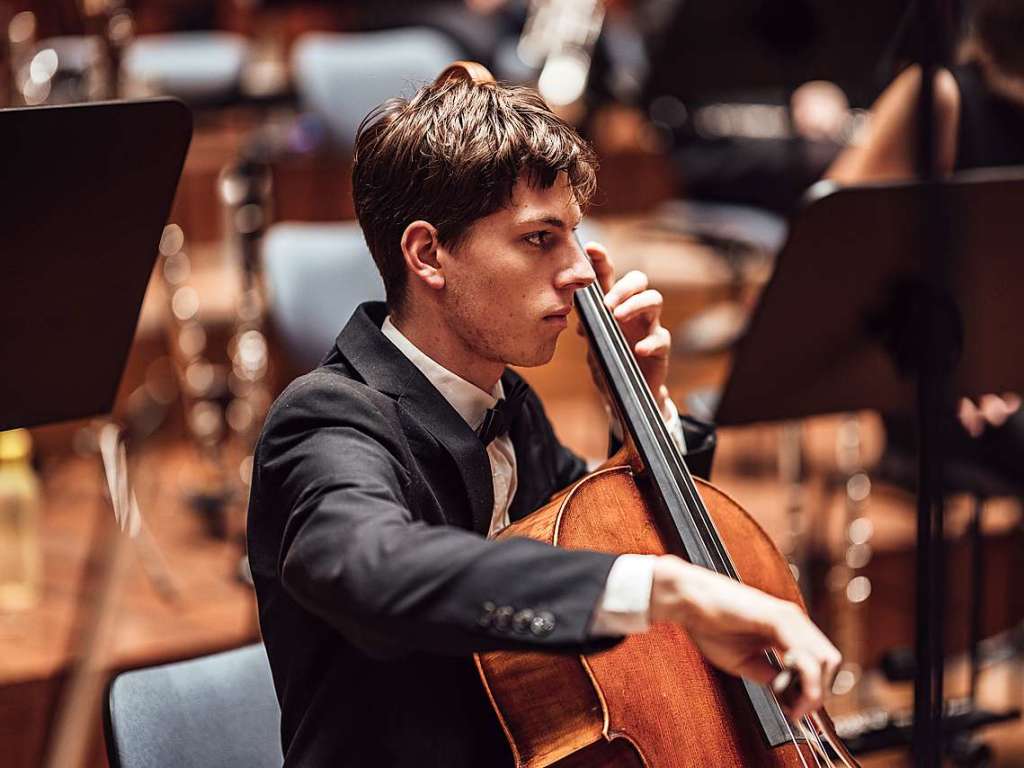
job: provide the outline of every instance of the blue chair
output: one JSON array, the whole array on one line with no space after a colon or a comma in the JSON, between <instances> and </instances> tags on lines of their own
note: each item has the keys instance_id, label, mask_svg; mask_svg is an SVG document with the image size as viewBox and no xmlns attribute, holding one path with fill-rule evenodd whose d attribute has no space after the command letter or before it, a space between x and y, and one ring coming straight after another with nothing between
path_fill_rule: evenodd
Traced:
<instances>
[{"instance_id":1,"label":"blue chair","mask_svg":"<svg viewBox=\"0 0 1024 768\"><path fill-rule=\"evenodd\" d=\"M191 660L126 672L117 676L109 687L104 713L107 752L111 768L280 768L283 762L280 740L280 713L264 645L259 644Z\"/></svg>"},{"instance_id":2,"label":"blue chair","mask_svg":"<svg viewBox=\"0 0 1024 768\"><path fill-rule=\"evenodd\" d=\"M385 294L382 282L356 221L324 224L304 223L278 223L269 229L263 239L262 261L268 297L268 313L292 364L302 372L312 369L330 349L337 335L360 302L371 300L383 300Z\"/></svg>"},{"instance_id":3,"label":"blue chair","mask_svg":"<svg viewBox=\"0 0 1024 768\"><path fill-rule=\"evenodd\" d=\"M128 95L150 95L155 94L175 96L193 104L216 103L230 101L239 91L244 66L250 54L250 44L243 36L231 33L213 32L182 32L165 34L140 36L129 44L122 62L122 74Z\"/></svg>"},{"instance_id":4,"label":"blue chair","mask_svg":"<svg viewBox=\"0 0 1024 768\"><path fill-rule=\"evenodd\" d=\"M294 83L304 107L322 119L336 144L344 149L352 146L358 126L370 110L392 97L411 96L418 87L434 80L444 68L462 56L458 47L444 34L428 28L405 28L373 32L351 33L308 33L297 40L292 53L292 68Z\"/></svg>"}]
</instances>

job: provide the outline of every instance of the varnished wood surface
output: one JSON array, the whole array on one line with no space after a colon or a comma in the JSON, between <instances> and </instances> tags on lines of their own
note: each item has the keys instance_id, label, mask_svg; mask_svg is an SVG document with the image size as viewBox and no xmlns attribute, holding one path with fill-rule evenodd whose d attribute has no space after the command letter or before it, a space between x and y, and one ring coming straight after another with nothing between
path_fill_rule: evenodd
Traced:
<instances>
[{"instance_id":1,"label":"varnished wood surface","mask_svg":"<svg viewBox=\"0 0 1024 768\"><path fill-rule=\"evenodd\" d=\"M171 604L161 600L142 572L136 552L130 552L127 579L121 589L111 646L105 648L104 659L110 672L201 655L246 644L258 638L253 591L236 579L236 567L242 550L236 537L229 541L210 539L184 499L201 477L192 451L186 444L174 443L153 448L140 458L134 474L140 505L181 592L180 600ZM44 495L41 537L44 562L44 586L39 606L27 612L0 614L0 744L4 744L0 764L6 768L37 768L57 701L63 690L95 592L97 562L92 543L112 527L112 513L106 500L97 458L67 456L49 459L43 463ZM94 705L94 741L88 766L105 766L100 721L100 701ZM238 533L241 521L236 514L234 529Z\"/></svg>"},{"instance_id":2,"label":"varnished wood surface","mask_svg":"<svg viewBox=\"0 0 1024 768\"><path fill-rule=\"evenodd\" d=\"M141 509L181 591L178 603L162 602L146 578L135 554L122 595L119 628L110 656L118 666L128 667L148 663L154 658L181 658L250 641L256 634L255 602L251 590L236 579L236 567L242 552L239 540L223 541L205 537L200 520L188 506L186 497L202 477L190 445L177 443L144 456L134 471ZM63 669L69 648L74 647L76 616L88 601L93 581L92 542L109 530L112 517L103 487L97 458L74 457L61 460L43 470L45 485L42 536L44 564L44 586L40 606L28 612L0 615L0 685L52 675ZM241 533L240 510L235 510L234 533Z\"/></svg>"},{"instance_id":3,"label":"varnished wood surface","mask_svg":"<svg viewBox=\"0 0 1024 768\"><path fill-rule=\"evenodd\" d=\"M798 744L769 749L756 731L756 722L744 707L740 685L713 670L680 627L658 624L647 633L630 637L609 651L580 658L539 654L482 654L477 658L483 679L522 768L562 765L559 761L585 747L614 749L623 763L610 756L610 765L629 765L639 761L652 768L801 766ZM571 493L534 516L503 530L502 536L525 535L569 548L587 548L613 552L664 554L666 549L652 520L648 519L630 470L623 468L603 470L576 485ZM706 483L700 489L709 510L743 580L780 597L799 602L800 597L787 565L763 530L729 498Z\"/></svg>"}]
</instances>

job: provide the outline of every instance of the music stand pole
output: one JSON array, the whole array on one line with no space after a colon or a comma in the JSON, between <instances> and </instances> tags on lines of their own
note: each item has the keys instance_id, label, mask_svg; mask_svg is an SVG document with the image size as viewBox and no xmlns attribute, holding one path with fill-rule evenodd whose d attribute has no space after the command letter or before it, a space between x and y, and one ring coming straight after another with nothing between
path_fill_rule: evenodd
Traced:
<instances>
[{"instance_id":1,"label":"music stand pole","mask_svg":"<svg viewBox=\"0 0 1024 768\"><path fill-rule=\"evenodd\" d=\"M912 752L918 768L938 768L943 752L943 721L945 570L944 504L942 474L945 458L944 418L954 409L950 380L956 362L945 353L954 347L956 329L944 328L938 304L948 293L954 239L947 230L957 216L935 183L939 179L935 118L935 75L944 57L942 21L945 0L918 0L918 54L921 76L916 125L915 163L919 180L927 186L917 222L921 252L921 284L925 295L917 371L918 489L916 555L915 645L917 661L915 683Z\"/></svg>"}]
</instances>

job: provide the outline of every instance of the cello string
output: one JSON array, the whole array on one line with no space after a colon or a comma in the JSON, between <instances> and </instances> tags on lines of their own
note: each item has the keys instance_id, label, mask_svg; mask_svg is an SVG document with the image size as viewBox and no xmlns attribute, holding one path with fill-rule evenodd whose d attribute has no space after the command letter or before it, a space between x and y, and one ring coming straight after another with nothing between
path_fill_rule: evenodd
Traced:
<instances>
[{"instance_id":1,"label":"cello string","mask_svg":"<svg viewBox=\"0 0 1024 768\"><path fill-rule=\"evenodd\" d=\"M810 715L805 715L802 719L803 725L803 729L811 734L817 747L829 766L834 766L835 764L828 752L821 738L822 733L816 725Z\"/></svg>"},{"instance_id":2,"label":"cello string","mask_svg":"<svg viewBox=\"0 0 1024 768\"><path fill-rule=\"evenodd\" d=\"M820 738L819 732L808 715L804 715L799 721L798 726L805 737L811 745L813 750L818 752L829 766L834 766L834 763L825 748Z\"/></svg>"},{"instance_id":3,"label":"cello string","mask_svg":"<svg viewBox=\"0 0 1024 768\"><path fill-rule=\"evenodd\" d=\"M705 508L674 443L669 437L659 411L654 403L652 394L644 379L619 327L604 302L600 287L596 281L582 291L581 308L600 325L607 340L615 347L616 361L608 360L607 365L618 362L635 398L644 411L648 424L657 439L663 458L674 458L677 470L674 475L689 481L692 495L696 502L696 511L688 506L691 516L696 512L710 528L708 537L702 536L697 539L706 550L709 537L717 552L719 563L715 563L710 551L706 551L707 561L717 571L738 580L738 574ZM776 697L772 694L772 698L790 741L794 746L803 768L810 768L804 756L798 740ZM816 765L821 768L813 747L809 746ZM591 332L596 334L600 328L594 327Z\"/></svg>"},{"instance_id":4,"label":"cello string","mask_svg":"<svg viewBox=\"0 0 1024 768\"><path fill-rule=\"evenodd\" d=\"M784 710L772 686L765 686L770 694L771 698L770 700L774 703L780 717L789 735L789 739L793 744L804 768L809 768L803 757L799 742L793 730L793 727L789 719L785 714ZM763 652L772 665L781 671L783 667L781 660L773 649L767 649ZM814 753L813 747L809 746L813 757ZM816 757L815 762L820 766ZM806 741L806 733L804 737Z\"/></svg>"},{"instance_id":5,"label":"cello string","mask_svg":"<svg viewBox=\"0 0 1024 768\"><path fill-rule=\"evenodd\" d=\"M819 759L819 755L826 761L827 765L832 766L834 765L828 757L819 741L814 733L808 729L806 723L804 722L806 718L800 718L797 725L809 747L816 766L823 766Z\"/></svg>"},{"instance_id":6,"label":"cello string","mask_svg":"<svg viewBox=\"0 0 1024 768\"><path fill-rule=\"evenodd\" d=\"M687 508L699 530L703 529L701 537L714 570L739 581L738 575L719 534L704 505L681 456L678 449L668 434L667 429L636 361L610 311L606 311L609 335L619 349L619 356L635 394L646 406L649 427L657 440L662 460L672 467L672 473L691 499ZM596 282L591 285L602 309L606 309Z\"/></svg>"},{"instance_id":7,"label":"cello string","mask_svg":"<svg viewBox=\"0 0 1024 768\"><path fill-rule=\"evenodd\" d=\"M684 503L700 536L709 568L739 581L738 574L704 505L676 445L669 435L634 355L625 340L620 328L605 304L600 285L595 281L584 290L595 305L595 314L604 326L607 338L616 348L616 357L622 372L628 379L634 398L644 409L649 431L656 439L661 459L670 469L678 488L690 497L689 503ZM576 241L583 249L577 234Z\"/></svg>"},{"instance_id":8,"label":"cello string","mask_svg":"<svg viewBox=\"0 0 1024 768\"><path fill-rule=\"evenodd\" d=\"M836 765L821 740L821 734L825 735L827 740L827 732L820 720L816 712L805 715L798 724L805 740L809 741L813 753L815 745L829 767ZM769 649L764 652L771 663L781 669L784 666L776 651ZM767 686L773 700L783 716L792 735L788 717L786 718L780 701L771 686ZM834 752L842 759L843 765L847 768L856 768L843 757L839 749L833 748Z\"/></svg>"},{"instance_id":9,"label":"cello string","mask_svg":"<svg viewBox=\"0 0 1024 768\"><path fill-rule=\"evenodd\" d=\"M777 699L772 690L772 699L778 708L790 740L796 750L799 759L803 768L810 768L804 757L799 741L794 733L792 726L789 720L785 715ZM820 764L815 757L815 762L820 768ZM815 755L812 748L812 756ZM772 687L768 686L770 692Z\"/></svg>"},{"instance_id":10,"label":"cello string","mask_svg":"<svg viewBox=\"0 0 1024 768\"><path fill-rule=\"evenodd\" d=\"M664 424L649 388L639 371L617 323L604 303L603 296L596 282L585 288L582 306L599 326L592 329L595 334L601 331L604 340L612 346L612 360L606 361L608 365L617 364L616 372L623 377L633 399L640 407L649 431L657 440L659 453L665 455L668 451L665 441L670 439L664 429ZM718 570L715 566L715 559L704 536L697 536L697 543L702 551L689 553L691 558L706 563L707 567Z\"/></svg>"},{"instance_id":11,"label":"cello string","mask_svg":"<svg viewBox=\"0 0 1024 768\"><path fill-rule=\"evenodd\" d=\"M823 734L828 743L831 744L831 738L820 717L820 713L816 712L808 716L817 723L819 732ZM846 757L843 752L843 751L833 746L833 750L837 755L843 766L847 768L856 768Z\"/></svg>"},{"instance_id":12,"label":"cello string","mask_svg":"<svg viewBox=\"0 0 1024 768\"><path fill-rule=\"evenodd\" d=\"M795 722L815 760L815 764L820 767L821 763L818 759L819 754L828 766L834 766L834 763L821 741L818 729L814 727L809 715L805 715L804 717ZM772 686L766 686L781 714L792 739L796 742L796 737L792 730L789 718L786 717L780 701ZM779 658L777 652L772 649L766 649L765 654L771 664L780 669L785 667ZM794 675L799 673L795 670L791 670Z\"/></svg>"},{"instance_id":13,"label":"cello string","mask_svg":"<svg viewBox=\"0 0 1024 768\"><path fill-rule=\"evenodd\" d=\"M592 313L601 325L606 339L614 347L619 370L627 381L634 398L643 410L649 431L656 438L661 460L675 458L672 475L681 476L681 466L678 450L667 433L663 420L635 359L622 334L621 330L604 303L600 287L596 282L584 289L585 295L592 305ZM712 535L708 527L708 518L697 498L697 503L687 504L687 510L699 532L703 526L704 532L698 538L702 551L691 555L702 555L708 567L720 573L737 578L734 571L730 573L727 559L719 544L719 537Z\"/></svg>"}]
</instances>

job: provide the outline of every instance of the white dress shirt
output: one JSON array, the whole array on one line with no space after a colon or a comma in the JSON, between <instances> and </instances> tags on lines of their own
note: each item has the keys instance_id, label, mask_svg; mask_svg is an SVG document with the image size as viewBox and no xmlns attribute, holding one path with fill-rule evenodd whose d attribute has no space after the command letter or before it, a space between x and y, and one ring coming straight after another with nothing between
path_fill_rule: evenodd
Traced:
<instances>
[{"instance_id":1,"label":"white dress shirt","mask_svg":"<svg viewBox=\"0 0 1024 768\"><path fill-rule=\"evenodd\" d=\"M646 631L649 627L649 609L655 556L626 554L616 558L609 573L604 592L593 617L591 632L595 635L612 636ZM486 413L505 394L500 379L489 393L449 371L420 350L393 325L389 315L382 324L382 332L424 375L474 431L482 424ZM495 438L486 448L491 468L494 503L488 537L492 537L509 524L508 511L517 487L516 455L511 440L506 433ZM685 453L685 442L677 409L669 399L666 425L676 445ZM621 438L621 427L613 423L613 429Z\"/></svg>"}]
</instances>

